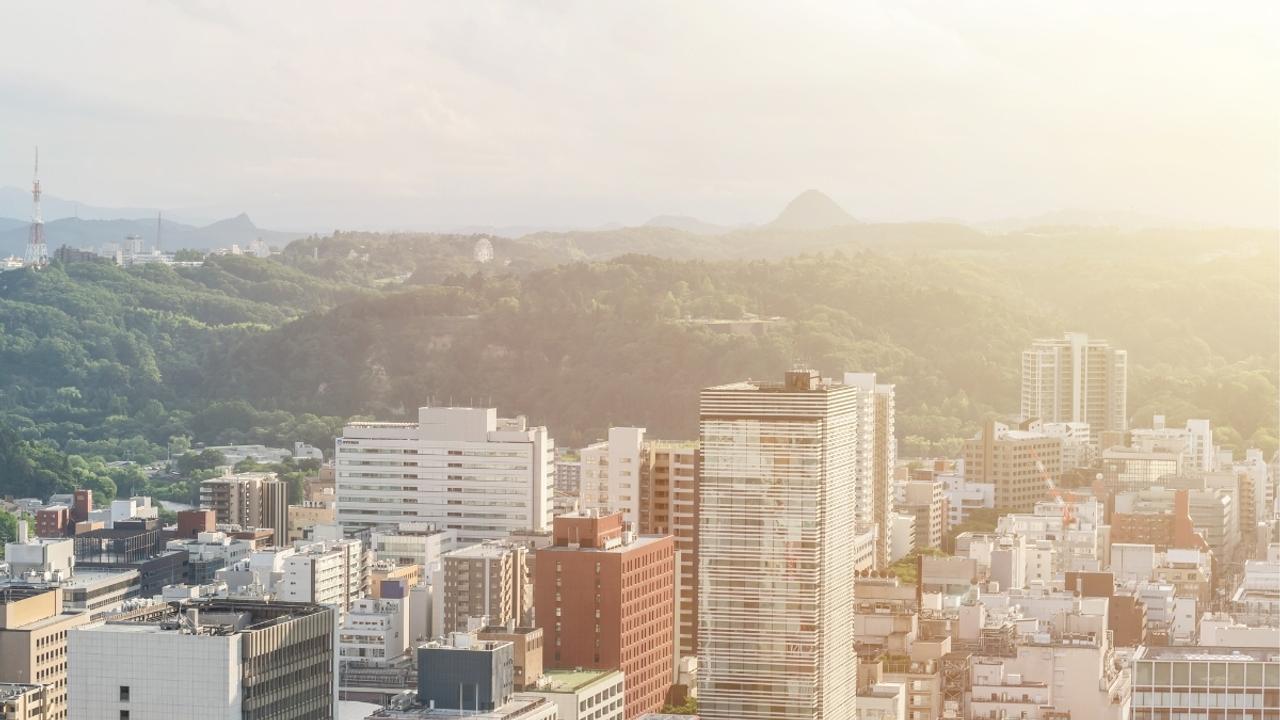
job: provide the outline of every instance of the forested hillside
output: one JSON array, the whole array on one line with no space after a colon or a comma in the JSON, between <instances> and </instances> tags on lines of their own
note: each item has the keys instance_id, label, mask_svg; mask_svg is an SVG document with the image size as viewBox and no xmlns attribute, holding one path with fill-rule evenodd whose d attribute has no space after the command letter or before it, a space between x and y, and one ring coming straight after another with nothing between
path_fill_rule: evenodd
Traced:
<instances>
[{"instance_id":1,"label":"forested hillside","mask_svg":"<svg viewBox=\"0 0 1280 720\"><path fill-rule=\"evenodd\" d=\"M561 441L576 444L598 437L609 424L641 424L660 435L687 437L695 432L696 390L704 385L749 376L770 378L794 362L807 362L828 373L872 368L899 385L899 433L908 451L945 450L973 432L983 414L1016 412L1020 352L1032 338L1082 329L1131 352L1130 412L1140 424L1162 411L1174 422L1191 415L1212 417L1228 443L1275 447L1277 287L1275 251L1244 242L1240 254L1188 253L1189 238L1135 235L1126 249L1096 241L1065 261L1060 239L999 254L982 248L927 256L882 252L829 253L777 261L680 262L632 255L607 262L575 263L520 276L460 275L414 292L349 304L240 342L211 380L210 396L236 395L295 410L403 418L420 402L491 402L549 425ZM758 326L761 334L737 335L704 319L781 318Z\"/></svg>"},{"instance_id":2,"label":"forested hillside","mask_svg":"<svg viewBox=\"0 0 1280 720\"><path fill-rule=\"evenodd\" d=\"M169 437L203 430L202 441L267 435L281 425L282 437L293 438L293 415L236 417L254 424L211 428L202 418L216 409L201 392L213 359L245 337L260 334L291 319L369 293L357 287L317 279L274 262L229 256L210 258L202 267L177 269L156 265L125 270L106 263L53 264L38 272L23 270L0 274L0 421L28 438L47 438L72 451L148 461L158 455Z\"/></svg>"},{"instance_id":3,"label":"forested hillside","mask_svg":"<svg viewBox=\"0 0 1280 720\"><path fill-rule=\"evenodd\" d=\"M196 269L83 263L0 274L0 421L18 440L45 442L85 459L155 461L175 436L205 443L306 441L325 447L350 415L400 420L427 403L489 403L547 425L561 444L577 445L601 436L609 425L644 424L657 437L690 438L695 432L698 388L746 377L773 377L799 361L831 374L870 369L899 386L898 432L906 454L952 451L990 413L1016 413L1020 351L1034 338L1079 329L1130 351L1130 412L1138 425L1162 411L1175 423L1186 417L1210 417L1227 445L1276 449L1278 260L1269 234L1195 231L1121 234L1062 230L995 236L941 226L857 227L787 233L767 228L705 238L667 228L494 240L495 262L481 267L470 256L476 237L349 234L298 241L278 258L214 257ZM624 237L644 237L643 248L672 258L616 253Z\"/></svg>"}]
</instances>

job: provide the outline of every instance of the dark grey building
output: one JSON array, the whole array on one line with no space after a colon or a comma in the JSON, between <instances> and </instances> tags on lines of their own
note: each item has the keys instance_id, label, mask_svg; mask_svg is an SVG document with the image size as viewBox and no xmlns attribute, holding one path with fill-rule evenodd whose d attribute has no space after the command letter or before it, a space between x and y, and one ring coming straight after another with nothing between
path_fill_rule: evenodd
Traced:
<instances>
[{"instance_id":1,"label":"dark grey building","mask_svg":"<svg viewBox=\"0 0 1280 720\"><path fill-rule=\"evenodd\" d=\"M418 702L423 705L434 703L436 709L490 711L509 702L514 694L514 648L511 642L477 640L473 635L465 633L452 633L449 645L434 642L418 647Z\"/></svg>"}]
</instances>

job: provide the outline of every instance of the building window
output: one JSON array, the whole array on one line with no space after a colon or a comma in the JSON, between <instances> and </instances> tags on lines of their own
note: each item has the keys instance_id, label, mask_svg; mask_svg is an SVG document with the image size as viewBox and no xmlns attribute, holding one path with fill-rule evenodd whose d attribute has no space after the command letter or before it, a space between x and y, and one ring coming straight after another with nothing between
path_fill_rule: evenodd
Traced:
<instances>
[{"instance_id":1,"label":"building window","mask_svg":"<svg viewBox=\"0 0 1280 720\"><path fill-rule=\"evenodd\" d=\"M129 720L130 716L130 711L126 710L119 711L119 716L120 720Z\"/></svg>"},{"instance_id":2,"label":"building window","mask_svg":"<svg viewBox=\"0 0 1280 720\"><path fill-rule=\"evenodd\" d=\"M119 700L123 702L128 702L130 699L130 686L119 686ZM127 716L127 711L123 716L121 717Z\"/></svg>"}]
</instances>

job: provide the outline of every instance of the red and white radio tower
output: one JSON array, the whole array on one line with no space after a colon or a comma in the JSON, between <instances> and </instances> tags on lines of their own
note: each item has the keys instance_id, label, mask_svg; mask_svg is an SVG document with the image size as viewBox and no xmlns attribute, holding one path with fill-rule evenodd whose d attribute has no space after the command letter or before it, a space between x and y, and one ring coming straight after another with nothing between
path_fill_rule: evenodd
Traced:
<instances>
[{"instance_id":1,"label":"red and white radio tower","mask_svg":"<svg viewBox=\"0 0 1280 720\"><path fill-rule=\"evenodd\" d=\"M33 214L29 234L29 241L26 252L25 265L38 268L48 264L48 255L40 206L41 190L38 166L38 146L35 155L35 168L32 193L33 197Z\"/></svg>"}]
</instances>

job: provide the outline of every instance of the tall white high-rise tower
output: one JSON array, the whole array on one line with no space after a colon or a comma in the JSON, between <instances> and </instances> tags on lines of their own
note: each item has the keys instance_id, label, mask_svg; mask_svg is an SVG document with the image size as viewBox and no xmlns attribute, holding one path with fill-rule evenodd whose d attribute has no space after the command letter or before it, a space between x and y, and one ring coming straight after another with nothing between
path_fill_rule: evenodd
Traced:
<instances>
[{"instance_id":1,"label":"tall white high-rise tower","mask_svg":"<svg viewBox=\"0 0 1280 720\"><path fill-rule=\"evenodd\" d=\"M822 379L812 370L788 371L784 383L743 382L704 389L701 394L700 425L703 456L699 490L699 715L709 720L831 720L855 717L857 662L853 632L854 548L859 405L859 389Z\"/></svg>"}]
</instances>

